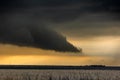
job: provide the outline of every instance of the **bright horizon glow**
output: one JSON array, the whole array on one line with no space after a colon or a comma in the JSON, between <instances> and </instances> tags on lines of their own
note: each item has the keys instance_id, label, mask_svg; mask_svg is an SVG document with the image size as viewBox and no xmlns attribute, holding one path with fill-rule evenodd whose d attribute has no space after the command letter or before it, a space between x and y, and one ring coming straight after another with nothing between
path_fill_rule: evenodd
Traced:
<instances>
[{"instance_id":1,"label":"bright horizon glow","mask_svg":"<svg viewBox=\"0 0 120 80\"><path fill-rule=\"evenodd\" d=\"M114 55L115 53L119 53L119 48L120 50L119 46L120 48L120 38L118 35L117 37L111 36L102 36L102 37L88 38L77 38L79 39L70 38L69 41L79 48L82 48L84 53L91 55L93 54L94 55Z\"/></svg>"},{"instance_id":2,"label":"bright horizon glow","mask_svg":"<svg viewBox=\"0 0 120 80\"><path fill-rule=\"evenodd\" d=\"M61 52L57 52L49 50L43 50L38 48L26 47L20 47L15 45L5 44L0 44L0 64L3 65L37 65L101 65L120 66L120 61L119 57L120 55L119 50L120 45L119 40L120 42L120 37L97 37L95 38L81 38L83 39L77 38L68 38L68 41L75 45L75 46L79 47L83 49L83 53L75 53Z\"/></svg>"},{"instance_id":3,"label":"bright horizon glow","mask_svg":"<svg viewBox=\"0 0 120 80\"><path fill-rule=\"evenodd\" d=\"M79 56L75 55L77 56L62 55L55 55L57 56L51 55L24 55L26 56L22 55L17 55L19 56L8 56L7 58L7 56L2 59L1 58L0 64L5 65L22 65L20 64L25 65L118 65L118 64L114 62L114 64L108 61L112 61L113 63L113 59L109 57L105 57L91 56Z\"/></svg>"}]
</instances>

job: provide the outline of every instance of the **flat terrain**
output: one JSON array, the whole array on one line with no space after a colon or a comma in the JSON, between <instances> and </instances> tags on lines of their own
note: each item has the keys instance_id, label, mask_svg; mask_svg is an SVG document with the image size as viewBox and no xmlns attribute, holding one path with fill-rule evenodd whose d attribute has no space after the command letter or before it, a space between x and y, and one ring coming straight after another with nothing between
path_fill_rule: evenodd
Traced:
<instances>
[{"instance_id":1,"label":"flat terrain","mask_svg":"<svg viewBox=\"0 0 120 80\"><path fill-rule=\"evenodd\" d=\"M97 65L83 66L57 66L43 65L0 65L0 69L26 69L24 70L28 69L39 70L49 70L47 69L54 70L120 70L120 67L111 66Z\"/></svg>"},{"instance_id":2,"label":"flat terrain","mask_svg":"<svg viewBox=\"0 0 120 80\"><path fill-rule=\"evenodd\" d=\"M0 80L120 80L120 67L108 67L100 65L84 66L39 66L35 65L37 66L30 65L26 66L28 65L1 65L0 68Z\"/></svg>"},{"instance_id":3,"label":"flat terrain","mask_svg":"<svg viewBox=\"0 0 120 80\"><path fill-rule=\"evenodd\" d=\"M1 69L0 72L0 80L120 80L120 70L29 70L31 69L24 70L20 69L22 70L17 69L19 70L11 69L7 70L5 69Z\"/></svg>"}]
</instances>

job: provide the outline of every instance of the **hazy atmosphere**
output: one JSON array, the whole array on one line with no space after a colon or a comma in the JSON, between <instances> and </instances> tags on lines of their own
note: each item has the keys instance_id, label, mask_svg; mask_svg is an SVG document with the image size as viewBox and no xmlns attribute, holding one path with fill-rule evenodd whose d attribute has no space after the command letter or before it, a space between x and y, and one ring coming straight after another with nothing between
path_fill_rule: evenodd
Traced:
<instances>
[{"instance_id":1,"label":"hazy atmosphere","mask_svg":"<svg viewBox=\"0 0 120 80\"><path fill-rule=\"evenodd\" d=\"M119 0L43 0L1 0L0 3L0 60L0 64L4 64L17 65L15 64L24 65L103 65L120 66L120 58L119 60L120 54L120 4L119 6L120 2Z\"/></svg>"}]
</instances>

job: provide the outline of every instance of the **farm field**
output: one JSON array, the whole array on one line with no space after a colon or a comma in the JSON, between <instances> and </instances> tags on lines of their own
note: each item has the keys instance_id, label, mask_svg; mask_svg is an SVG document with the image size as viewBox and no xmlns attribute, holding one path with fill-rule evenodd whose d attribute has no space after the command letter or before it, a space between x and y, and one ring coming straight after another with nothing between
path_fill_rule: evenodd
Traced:
<instances>
[{"instance_id":1,"label":"farm field","mask_svg":"<svg viewBox=\"0 0 120 80\"><path fill-rule=\"evenodd\" d=\"M7 69L9 70L4 69L0 69L0 80L120 80L120 70L38 70L30 69L26 70L20 69Z\"/></svg>"}]
</instances>

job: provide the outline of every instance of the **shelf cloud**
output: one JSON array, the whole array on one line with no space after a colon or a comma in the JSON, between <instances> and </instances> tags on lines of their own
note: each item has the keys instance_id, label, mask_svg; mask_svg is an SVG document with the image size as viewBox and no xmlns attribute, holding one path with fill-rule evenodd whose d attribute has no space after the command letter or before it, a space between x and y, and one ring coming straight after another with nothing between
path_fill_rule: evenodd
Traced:
<instances>
[{"instance_id":1,"label":"shelf cloud","mask_svg":"<svg viewBox=\"0 0 120 80\"><path fill-rule=\"evenodd\" d=\"M34 20L26 18L27 22L24 22L25 18L20 20L20 18L18 18L18 16L13 19L13 17L1 24L0 29L0 42L5 43L16 44L22 46L31 46L40 48L53 50L58 51L62 51L75 52L79 52L79 50L67 41L66 38L54 30L50 28L47 27L41 23L34 22Z\"/></svg>"},{"instance_id":2,"label":"shelf cloud","mask_svg":"<svg viewBox=\"0 0 120 80\"><path fill-rule=\"evenodd\" d=\"M25 45L43 48L46 49L50 49L58 51L67 51L78 52L80 51L76 48L66 40L66 38L56 31L54 29L58 28L59 30L62 26L49 27L49 24L63 24L67 22L70 23L74 20L78 20L81 21L81 26L77 25L77 24L72 27L63 25L65 29L61 30L64 31L69 32L71 27L72 30L73 28L73 32L75 31L76 32L78 29L83 31L78 31L79 33L85 34L83 35L81 36L90 35L87 33L92 32L91 34L93 34L96 30L95 34L100 30L96 31L98 29L97 25L88 26L86 22L93 21L93 24L97 19L101 19L97 21L100 22L101 22L104 20L109 21L109 18L112 22L114 20L119 21L119 17L120 7L119 5L120 1L116 0L70 0L45 0L1 0L0 3L0 41L6 43L10 43L20 45ZM92 26L92 30L94 29L94 31L92 31L85 32L87 28L88 29L91 29ZM73 33L69 33L72 34L78 35L78 33ZM96 14L99 16L94 16L94 14ZM101 13L105 13L105 14L101 14ZM84 30L85 27L85 31Z\"/></svg>"}]
</instances>

